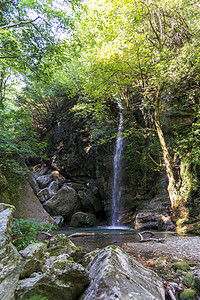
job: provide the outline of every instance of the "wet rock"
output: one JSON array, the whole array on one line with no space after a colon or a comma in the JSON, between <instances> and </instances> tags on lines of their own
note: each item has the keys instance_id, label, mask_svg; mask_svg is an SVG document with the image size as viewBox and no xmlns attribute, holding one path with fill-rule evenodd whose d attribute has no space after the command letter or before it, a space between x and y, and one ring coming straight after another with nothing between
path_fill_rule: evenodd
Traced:
<instances>
[{"instance_id":1,"label":"wet rock","mask_svg":"<svg viewBox=\"0 0 200 300\"><path fill-rule=\"evenodd\" d=\"M15 290L19 279L21 265L20 262L20 256L16 249L11 242L11 230L13 221L12 216L14 211L14 207L10 205L2 204L1 202L0 207L0 294L2 300L9 300L13 299Z\"/></svg>"},{"instance_id":2,"label":"wet rock","mask_svg":"<svg viewBox=\"0 0 200 300\"><path fill-rule=\"evenodd\" d=\"M70 220L72 215L76 212L80 210L81 206L80 200L75 190L72 188L66 185L65 185L59 190L58 190L56 194L47 201L44 203L44 207L50 215L55 216L59 215L62 216L68 221Z\"/></svg>"},{"instance_id":3,"label":"wet rock","mask_svg":"<svg viewBox=\"0 0 200 300\"><path fill-rule=\"evenodd\" d=\"M76 212L78 213L75 213L72 217L70 224L70 226L75 227L80 227L95 226L96 222L96 216L94 214L90 214L81 212Z\"/></svg>"},{"instance_id":4,"label":"wet rock","mask_svg":"<svg viewBox=\"0 0 200 300\"><path fill-rule=\"evenodd\" d=\"M22 262L21 260L22 266L22 268L20 276L22 278L29 277L32 273L41 271L42 265L42 261L41 261L44 255L45 250L47 249L47 245L44 243L35 243L27 246L25 249L20 251L20 253L22 257Z\"/></svg>"},{"instance_id":5,"label":"wet rock","mask_svg":"<svg viewBox=\"0 0 200 300\"><path fill-rule=\"evenodd\" d=\"M151 270L145 267L133 259L123 250L119 247L113 246L108 246L99 252L90 263L87 268L90 274L91 282L89 286L80 298L81 300L106 299L114 300L115 299L120 299L155 300L165 300L165 293L162 282L158 275Z\"/></svg>"},{"instance_id":6,"label":"wet rock","mask_svg":"<svg viewBox=\"0 0 200 300\"><path fill-rule=\"evenodd\" d=\"M83 190L85 191L79 191L79 193L78 194L81 200L81 202L85 210L86 211L94 213L100 212L102 209L102 207L100 199L95 196L92 192L91 190L87 189Z\"/></svg>"}]
</instances>

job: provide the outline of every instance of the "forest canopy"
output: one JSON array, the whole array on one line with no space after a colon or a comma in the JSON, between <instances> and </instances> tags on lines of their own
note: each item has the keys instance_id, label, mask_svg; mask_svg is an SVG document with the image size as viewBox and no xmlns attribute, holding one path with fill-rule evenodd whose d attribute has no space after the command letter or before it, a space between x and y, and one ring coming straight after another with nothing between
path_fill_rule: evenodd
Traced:
<instances>
[{"instance_id":1,"label":"forest canopy","mask_svg":"<svg viewBox=\"0 0 200 300\"><path fill-rule=\"evenodd\" d=\"M45 150L45 143L49 141L44 136L58 120L65 105L69 106L70 111L76 119L87 124L92 143L97 145L111 141L115 137L116 111L112 109L116 102L115 97L120 97L123 101L125 122L124 134L128 141L126 156L128 163L128 169L134 174L134 154L139 152L137 167L141 169L143 180L148 169L165 168L168 177L171 206L175 208L182 200L182 192L174 166L179 159L186 160L195 179L188 190L196 189L198 185L198 170L200 163L199 138L199 102L200 46L199 40L200 28L200 6L198 1L179 0L134 0L116 1L112 0L64 1L40 1L20 0L2 1L0 3L0 92L1 112L0 145L1 149L0 168L4 171L9 165L9 170L15 169L12 158L16 156L15 162L24 161L30 155L40 156ZM164 131L166 115L177 108L181 109L186 106L192 106L193 123L180 132L178 127L172 128L177 141L173 146ZM135 110L139 107L144 118L140 125L136 124ZM37 147L29 149L33 138ZM133 140L141 142L139 151ZM28 136L23 130L31 132Z\"/></svg>"}]
</instances>

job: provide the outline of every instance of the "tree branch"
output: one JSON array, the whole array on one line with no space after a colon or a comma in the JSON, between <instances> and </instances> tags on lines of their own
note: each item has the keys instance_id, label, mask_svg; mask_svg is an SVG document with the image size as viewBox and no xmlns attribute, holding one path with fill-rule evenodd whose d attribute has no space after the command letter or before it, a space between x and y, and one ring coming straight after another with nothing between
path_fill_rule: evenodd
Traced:
<instances>
[{"instance_id":1,"label":"tree branch","mask_svg":"<svg viewBox=\"0 0 200 300\"><path fill-rule=\"evenodd\" d=\"M10 24L0 27L0 31L2 29L6 29L19 26L21 25L30 24L41 18L42 17L37 17L36 19L28 21L21 21L17 23Z\"/></svg>"}]
</instances>

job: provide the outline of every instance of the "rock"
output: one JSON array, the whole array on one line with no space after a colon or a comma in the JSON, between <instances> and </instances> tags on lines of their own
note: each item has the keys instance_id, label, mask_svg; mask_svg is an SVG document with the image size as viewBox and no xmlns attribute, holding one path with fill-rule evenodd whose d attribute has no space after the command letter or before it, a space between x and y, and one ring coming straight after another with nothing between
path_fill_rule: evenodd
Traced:
<instances>
[{"instance_id":1,"label":"rock","mask_svg":"<svg viewBox=\"0 0 200 300\"><path fill-rule=\"evenodd\" d=\"M83 300L104 299L114 300L115 299L124 299L129 300L133 299L142 300L165 300L165 293L162 281L156 273L149 269L148 269L133 259L123 250L119 247L113 246L108 246L99 252L90 263L87 268L89 272L91 280L92 280L89 286L79 299Z\"/></svg>"},{"instance_id":2,"label":"rock","mask_svg":"<svg viewBox=\"0 0 200 300\"><path fill-rule=\"evenodd\" d=\"M183 300L195 300L196 298L196 291L192 289L187 289L183 291L180 295L180 299Z\"/></svg>"},{"instance_id":3,"label":"rock","mask_svg":"<svg viewBox=\"0 0 200 300\"><path fill-rule=\"evenodd\" d=\"M45 189L40 190L37 195L37 196L41 203L43 203L53 196L53 192L52 194L51 191L47 188L43 188Z\"/></svg>"},{"instance_id":4,"label":"rock","mask_svg":"<svg viewBox=\"0 0 200 300\"><path fill-rule=\"evenodd\" d=\"M70 220L72 215L76 212L80 210L81 204L77 194L75 190L72 188L66 185L65 185L59 190L58 190L56 194L47 201L44 203L44 207L52 216L56 216L58 215L62 216L68 221Z\"/></svg>"},{"instance_id":5,"label":"rock","mask_svg":"<svg viewBox=\"0 0 200 300\"><path fill-rule=\"evenodd\" d=\"M29 172L28 175L28 181L36 196L39 191L39 186L37 181L33 174L34 173Z\"/></svg>"},{"instance_id":6,"label":"rock","mask_svg":"<svg viewBox=\"0 0 200 300\"><path fill-rule=\"evenodd\" d=\"M12 216L14 211L14 207L10 205L2 204L1 202L0 207L0 288L1 300L9 300L13 299L15 290L19 279L21 265L20 262L20 256L16 249L11 242L11 235L12 221L13 223Z\"/></svg>"},{"instance_id":7,"label":"rock","mask_svg":"<svg viewBox=\"0 0 200 300\"><path fill-rule=\"evenodd\" d=\"M81 248L75 246L75 244L68 238L67 238L65 234L59 234L54 236L50 239L48 248L45 254L45 262L46 266L48 264L48 260L49 258L63 254L68 258L69 256L74 259L73 260L77 262L82 259L85 254L85 252L83 252Z\"/></svg>"},{"instance_id":8,"label":"rock","mask_svg":"<svg viewBox=\"0 0 200 300\"><path fill-rule=\"evenodd\" d=\"M50 175L42 175L44 176L39 176L37 179L37 181L39 185L40 188L42 189L46 187L52 180L52 176Z\"/></svg>"},{"instance_id":9,"label":"rock","mask_svg":"<svg viewBox=\"0 0 200 300\"><path fill-rule=\"evenodd\" d=\"M54 216L52 217L58 226L62 226L64 221L64 218L61 216Z\"/></svg>"},{"instance_id":10,"label":"rock","mask_svg":"<svg viewBox=\"0 0 200 300\"><path fill-rule=\"evenodd\" d=\"M90 214L81 212L76 212L72 217L71 219L70 226L75 227L80 227L95 226L96 222L96 216L94 214Z\"/></svg>"},{"instance_id":11,"label":"rock","mask_svg":"<svg viewBox=\"0 0 200 300\"><path fill-rule=\"evenodd\" d=\"M194 287L200 291L200 269L198 270L196 270L194 274Z\"/></svg>"},{"instance_id":12,"label":"rock","mask_svg":"<svg viewBox=\"0 0 200 300\"><path fill-rule=\"evenodd\" d=\"M38 192L37 196L42 204L43 203L45 202L53 196L57 192L59 188L59 184L55 181L54 181L50 183L49 186L43 189Z\"/></svg>"},{"instance_id":13,"label":"rock","mask_svg":"<svg viewBox=\"0 0 200 300\"><path fill-rule=\"evenodd\" d=\"M193 287L194 283L194 274L192 273L188 273L183 279L183 283L188 287Z\"/></svg>"},{"instance_id":14,"label":"rock","mask_svg":"<svg viewBox=\"0 0 200 300\"><path fill-rule=\"evenodd\" d=\"M81 202L85 210L86 211L94 213L100 212L102 210L102 206L99 198L98 198L93 194L91 190L87 189L83 190L85 191L79 191L79 193L78 194L81 200Z\"/></svg>"},{"instance_id":15,"label":"rock","mask_svg":"<svg viewBox=\"0 0 200 300\"><path fill-rule=\"evenodd\" d=\"M51 217L45 210L36 196L33 191L33 190L28 182L29 181L24 180L19 187L19 198L17 202L15 215L13 215L17 218L27 219L31 221L36 221L40 223L46 223L55 224L55 222Z\"/></svg>"},{"instance_id":16,"label":"rock","mask_svg":"<svg viewBox=\"0 0 200 300\"><path fill-rule=\"evenodd\" d=\"M92 260L93 260L97 253L101 251L100 249L95 249L95 250L85 254L82 260L82 265L85 267L87 267Z\"/></svg>"},{"instance_id":17,"label":"rock","mask_svg":"<svg viewBox=\"0 0 200 300\"><path fill-rule=\"evenodd\" d=\"M175 270L179 270L186 271L190 270L190 267L188 263L184 261L180 261L182 262L177 262L172 264L172 266Z\"/></svg>"},{"instance_id":18,"label":"rock","mask_svg":"<svg viewBox=\"0 0 200 300\"><path fill-rule=\"evenodd\" d=\"M153 199L150 201L145 201L140 205L138 207L136 211L135 216L134 228L138 230L147 229L152 229L170 231L168 230L173 231L175 227L171 219L170 204L169 198L168 196L165 198L159 198Z\"/></svg>"},{"instance_id":19,"label":"rock","mask_svg":"<svg viewBox=\"0 0 200 300\"><path fill-rule=\"evenodd\" d=\"M171 206L169 197L167 189L168 183L167 178L164 174L158 182L152 189L150 194L153 198L149 201L143 201L137 208L135 214L134 228L138 230L148 229L152 229L169 231L173 231L175 228L171 218Z\"/></svg>"},{"instance_id":20,"label":"rock","mask_svg":"<svg viewBox=\"0 0 200 300\"><path fill-rule=\"evenodd\" d=\"M54 181L53 181L49 184L48 188L49 190L52 194L52 195L56 193L58 191L59 187L59 186L58 182Z\"/></svg>"},{"instance_id":21,"label":"rock","mask_svg":"<svg viewBox=\"0 0 200 300\"><path fill-rule=\"evenodd\" d=\"M78 295L82 292L84 288L89 282L89 276L87 271L79 264L75 263L71 260L67 260L63 254L52 260L51 266L47 269L45 273L41 274L36 274L35 277L30 278L26 279L20 281L16 291L16 299L19 300L30 299L30 297L36 296L45 297L49 300L61 299L66 300L75 300Z\"/></svg>"},{"instance_id":22,"label":"rock","mask_svg":"<svg viewBox=\"0 0 200 300\"><path fill-rule=\"evenodd\" d=\"M78 193L79 190L82 191L85 189L85 185L83 184L71 182L72 183L70 183L72 188L74 188Z\"/></svg>"},{"instance_id":23,"label":"rock","mask_svg":"<svg viewBox=\"0 0 200 300\"><path fill-rule=\"evenodd\" d=\"M22 278L29 277L32 273L41 271L42 267L42 261L41 261L44 255L45 250L47 249L47 245L44 243L35 243L29 245L23 250L20 251L20 253L22 257L22 268L20 276Z\"/></svg>"},{"instance_id":24,"label":"rock","mask_svg":"<svg viewBox=\"0 0 200 300\"><path fill-rule=\"evenodd\" d=\"M45 297L49 300L61 299L66 300L70 300L77 299L76 297L82 292L84 288L89 282L89 273L84 267L74 261L79 261L79 253L81 253L81 249L77 247L63 234L59 234L51 238L49 243L49 247L45 253L44 260L43 258L42 274L33 273L30 278L26 279L20 281L17 290L16 299L22 299L20 300L28 299L33 296Z\"/></svg>"}]
</instances>

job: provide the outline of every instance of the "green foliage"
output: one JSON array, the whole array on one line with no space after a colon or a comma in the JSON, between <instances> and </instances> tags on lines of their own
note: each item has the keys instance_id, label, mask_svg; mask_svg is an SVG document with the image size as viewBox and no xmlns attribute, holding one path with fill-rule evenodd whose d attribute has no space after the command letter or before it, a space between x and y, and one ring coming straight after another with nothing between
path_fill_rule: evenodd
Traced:
<instances>
[{"instance_id":1,"label":"green foliage","mask_svg":"<svg viewBox=\"0 0 200 300\"><path fill-rule=\"evenodd\" d=\"M43 156L46 146L46 142L39 142L35 133L32 127L32 122L28 112L23 109L20 109L13 105L5 103L3 110L0 110L0 125L1 123L0 132L0 168L2 172L6 177L10 175L13 176L13 174L18 175L23 175L26 173L26 169L24 166L24 161L29 157Z\"/></svg>"},{"instance_id":2,"label":"green foliage","mask_svg":"<svg viewBox=\"0 0 200 300\"><path fill-rule=\"evenodd\" d=\"M55 226L51 224L40 224L37 222L30 221L25 219L18 219L14 218L14 224L12 230L12 234L15 238L14 237L13 244L18 248L16 249L21 250L25 248L30 244L32 243L39 242L37 239L39 233L43 231L51 230L56 229L56 226Z\"/></svg>"}]
</instances>

